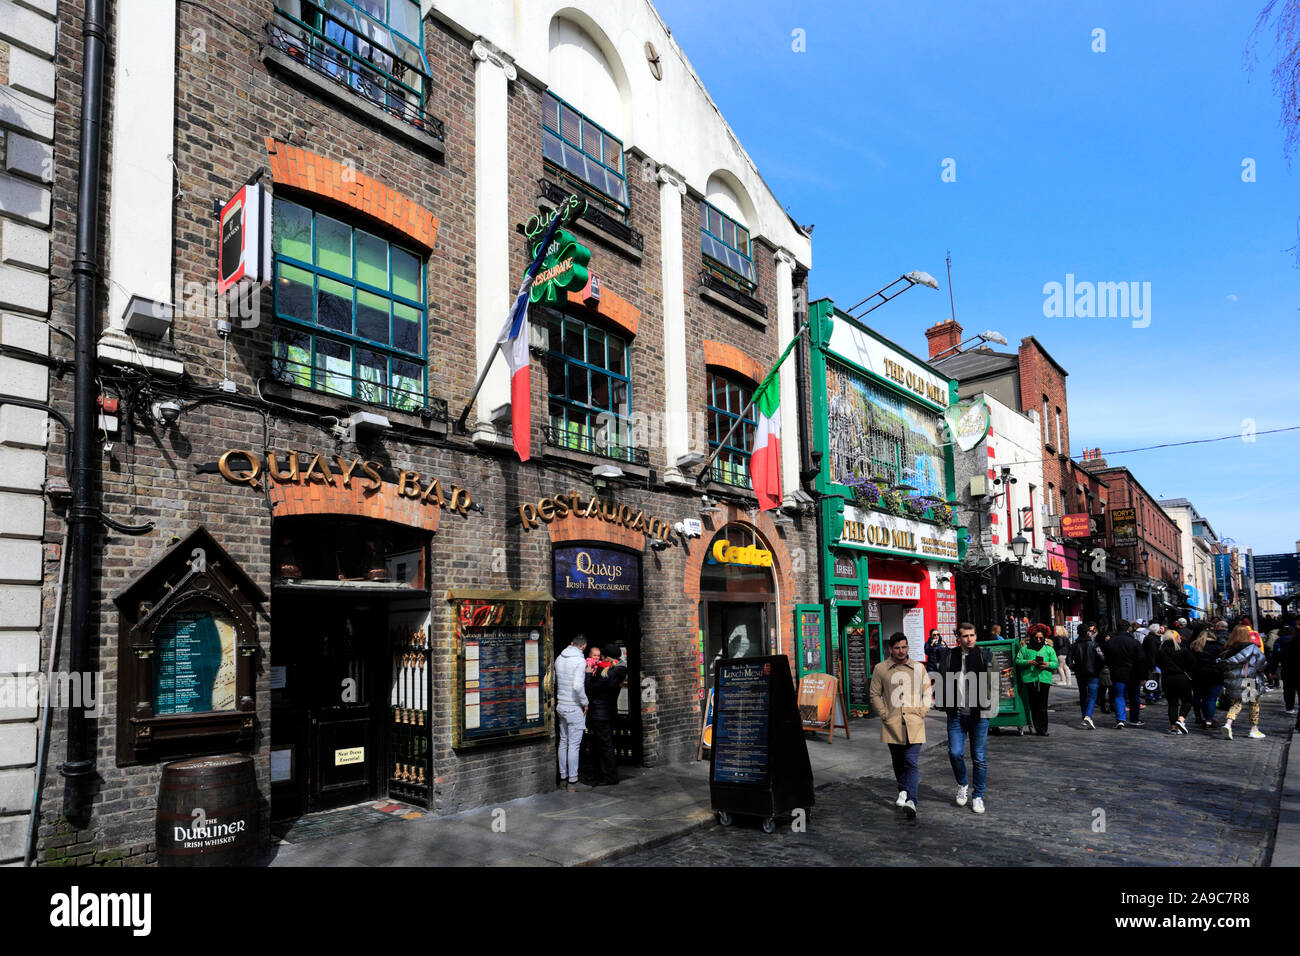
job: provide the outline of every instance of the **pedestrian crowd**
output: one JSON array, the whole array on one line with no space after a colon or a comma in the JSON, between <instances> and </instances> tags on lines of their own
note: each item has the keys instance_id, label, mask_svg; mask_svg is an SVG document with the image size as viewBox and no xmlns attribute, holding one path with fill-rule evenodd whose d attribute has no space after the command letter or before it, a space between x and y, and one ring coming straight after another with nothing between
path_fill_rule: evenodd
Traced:
<instances>
[{"instance_id":1,"label":"pedestrian crowd","mask_svg":"<svg viewBox=\"0 0 1300 956\"><path fill-rule=\"evenodd\" d=\"M1114 714L1114 729L1146 726L1142 710L1166 702L1170 736L1190 735L1188 715L1201 730L1234 740L1234 726L1244 713L1250 724L1244 736L1259 740L1266 736L1259 728L1261 695L1281 684L1286 715L1297 716L1300 685L1300 643L1294 618L1265 622L1262 634L1244 617L1231 627L1225 619L1189 623L1181 617L1169 625L1128 621L1106 634L1093 622L1079 623L1072 637L1065 627L1036 624L1027 627L1010 661L1019 676L1029 720L1036 736L1048 736L1048 697L1052 685L1078 686L1081 727L1096 730L1095 714ZM881 740L889 746L898 792L895 804L911 819L917 818L918 759L925 736L925 715L935 706L945 712L949 757L956 784L955 803L983 814L988 769L986 753L990 719L998 714L1001 676L987 647L977 647L976 626L965 622L957 626L956 645L948 648L936 629L929 632L924 663L910 659L908 639L900 632L887 638L888 657L873 668L870 692L871 711L881 720ZM1001 641L1000 627L995 626L988 640ZM966 752L969 745L972 766L967 773Z\"/></svg>"}]
</instances>

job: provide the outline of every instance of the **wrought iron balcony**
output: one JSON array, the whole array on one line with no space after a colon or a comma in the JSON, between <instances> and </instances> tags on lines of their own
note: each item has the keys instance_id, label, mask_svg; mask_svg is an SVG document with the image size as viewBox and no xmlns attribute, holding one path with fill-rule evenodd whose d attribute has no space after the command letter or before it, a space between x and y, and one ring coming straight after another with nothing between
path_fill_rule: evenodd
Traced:
<instances>
[{"instance_id":1,"label":"wrought iron balcony","mask_svg":"<svg viewBox=\"0 0 1300 956\"><path fill-rule=\"evenodd\" d=\"M440 141L445 139L444 123L424 111L427 77L420 59L419 50L390 31L366 21L373 36L368 36L322 9L310 4L307 22L281 9L275 9L273 20L267 25L270 46L316 73L352 90L389 114Z\"/></svg>"},{"instance_id":2,"label":"wrought iron balcony","mask_svg":"<svg viewBox=\"0 0 1300 956\"><path fill-rule=\"evenodd\" d=\"M552 425L545 426L545 437L548 445L647 467L650 463L648 450L598 440L597 435L585 433L577 428Z\"/></svg>"},{"instance_id":3,"label":"wrought iron balcony","mask_svg":"<svg viewBox=\"0 0 1300 956\"><path fill-rule=\"evenodd\" d=\"M706 288L734 302L743 308L766 318L768 314L767 306L762 302L750 294L720 278L715 269L711 268L706 264L699 274L699 280L701 287Z\"/></svg>"},{"instance_id":4,"label":"wrought iron balcony","mask_svg":"<svg viewBox=\"0 0 1300 956\"><path fill-rule=\"evenodd\" d=\"M639 250L644 252L644 237L640 232L611 214L604 206L604 201L583 187L570 177L566 177L566 184L562 185L548 178L542 177L538 181L542 197L557 205L565 200L575 191L588 198L587 208L581 218L597 229Z\"/></svg>"}]
</instances>

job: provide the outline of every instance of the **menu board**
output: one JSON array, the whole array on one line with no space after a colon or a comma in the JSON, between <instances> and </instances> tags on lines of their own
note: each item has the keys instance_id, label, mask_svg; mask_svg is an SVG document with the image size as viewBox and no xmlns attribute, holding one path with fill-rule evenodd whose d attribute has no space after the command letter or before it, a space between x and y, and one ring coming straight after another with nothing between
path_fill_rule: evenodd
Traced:
<instances>
[{"instance_id":1,"label":"menu board","mask_svg":"<svg viewBox=\"0 0 1300 956\"><path fill-rule=\"evenodd\" d=\"M153 632L157 649L154 668L154 715L159 716L233 710L235 705L235 633L231 622L218 619L209 609L170 613Z\"/></svg>"},{"instance_id":2,"label":"menu board","mask_svg":"<svg viewBox=\"0 0 1300 956\"><path fill-rule=\"evenodd\" d=\"M540 727L542 723L540 692L539 649L541 635L539 629L523 627L497 627L467 630L463 636L465 660L464 725L466 738L498 736L506 732Z\"/></svg>"},{"instance_id":3,"label":"menu board","mask_svg":"<svg viewBox=\"0 0 1300 956\"><path fill-rule=\"evenodd\" d=\"M869 693L870 675L868 665L865 628L861 626L850 626L845 629L849 691L851 706L860 709L869 708Z\"/></svg>"},{"instance_id":4,"label":"menu board","mask_svg":"<svg viewBox=\"0 0 1300 956\"><path fill-rule=\"evenodd\" d=\"M923 661L925 657L925 646L924 610L920 607L916 607L907 611L903 616L902 629L908 641L909 655L913 660Z\"/></svg>"},{"instance_id":5,"label":"menu board","mask_svg":"<svg viewBox=\"0 0 1300 956\"><path fill-rule=\"evenodd\" d=\"M823 672L825 668L822 608L817 606L807 607L801 606L796 611L797 630L799 638L800 657L800 667L803 673L815 672Z\"/></svg>"},{"instance_id":6,"label":"menu board","mask_svg":"<svg viewBox=\"0 0 1300 956\"><path fill-rule=\"evenodd\" d=\"M768 770L768 735L771 676L771 663L764 661L751 663L726 660L719 663L714 715L714 744L713 783L762 784L766 782Z\"/></svg>"},{"instance_id":7,"label":"menu board","mask_svg":"<svg viewBox=\"0 0 1300 956\"><path fill-rule=\"evenodd\" d=\"M988 647L992 658L993 665L999 674L999 714L1017 711L1014 677L1014 662L1012 645L1008 644Z\"/></svg>"}]
</instances>

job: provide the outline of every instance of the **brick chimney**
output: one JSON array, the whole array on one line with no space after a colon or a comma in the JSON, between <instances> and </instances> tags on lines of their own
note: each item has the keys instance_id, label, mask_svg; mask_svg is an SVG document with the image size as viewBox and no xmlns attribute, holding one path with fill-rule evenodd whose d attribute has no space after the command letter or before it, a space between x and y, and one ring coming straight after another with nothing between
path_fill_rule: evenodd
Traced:
<instances>
[{"instance_id":1,"label":"brick chimney","mask_svg":"<svg viewBox=\"0 0 1300 956\"><path fill-rule=\"evenodd\" d=\"M955 349L962 341L962 326L954 320L945 320L925 330L929 347L929 358L933 359L945 352L952 354L959 354Z\"/></svg>"}]
</instances>

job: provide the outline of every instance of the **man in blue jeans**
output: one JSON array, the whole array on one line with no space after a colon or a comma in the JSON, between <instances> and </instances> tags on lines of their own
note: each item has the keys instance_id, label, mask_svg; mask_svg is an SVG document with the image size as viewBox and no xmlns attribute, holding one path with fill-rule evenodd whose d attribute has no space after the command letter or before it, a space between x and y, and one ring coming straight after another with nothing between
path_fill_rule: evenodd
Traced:
<instances>
[{"instance_id":1,"label":"man in blue jeans","mask_svg":"<svg viewBox=\"0 0 1300 956\"><path fill-rule=\"evenodd\" d=\"M936 705L943 708L947 716L947 731L950 761L957 784L956 805L965 806L969 801L975 813L985 813L984 799L987 771L986 749L990 715L997 713L999 676L993 666L991 654L985 649L976 647L976 630L973 624L961 623L957 630L957 645L949 650L940 663L936 676ZM973 780L968 784L965 754L968 736L970 741Z\"/></svg>"}]
</instances>

